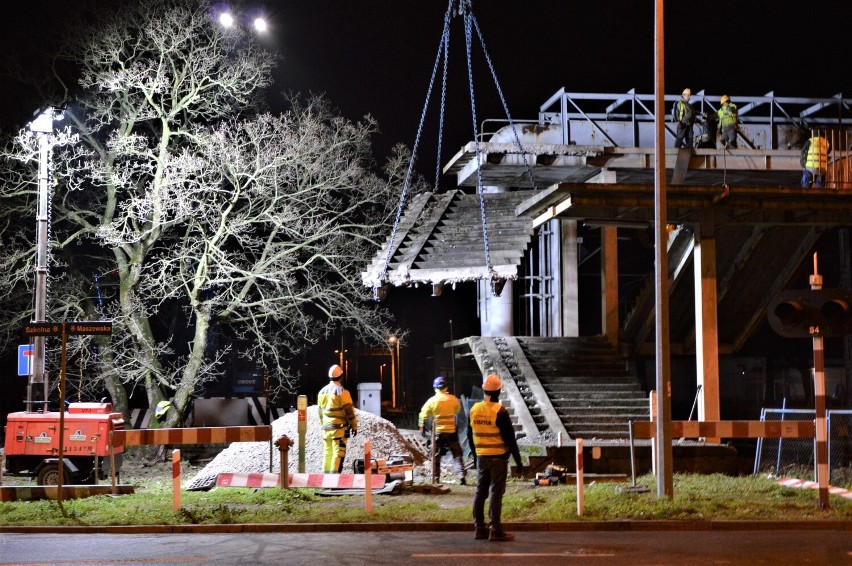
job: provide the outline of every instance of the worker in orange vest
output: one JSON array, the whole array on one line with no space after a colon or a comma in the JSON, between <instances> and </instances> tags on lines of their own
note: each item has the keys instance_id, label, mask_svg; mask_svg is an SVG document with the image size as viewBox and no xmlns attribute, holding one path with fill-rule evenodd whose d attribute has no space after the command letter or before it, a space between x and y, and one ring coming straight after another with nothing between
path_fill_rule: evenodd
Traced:
<instances>
[{"instance_id":1,"label":"worker in orange vest","mask_svg":"<svg viewBox=\"0 0 852 566\"><path fill-rule=\"evenodd\" d=\"M514 539L514 535L503 530L501 521L502 501L506 486L508 471L508 460L510 453L516 462L518 475L523 473L523 466L513 426L507 409L500 404L499 399L502 383L498 375L490 374L484 379L483 386L485 400L474 404L470 412L470 425L468 429L468 437L474 449L477 468L477 485L473 505L473 514L475 530L475 539L487 539L491 541L510 541ZM485 522L484 506L490 495L489 514L490 530Z\"/></svg>"}]
</instances>

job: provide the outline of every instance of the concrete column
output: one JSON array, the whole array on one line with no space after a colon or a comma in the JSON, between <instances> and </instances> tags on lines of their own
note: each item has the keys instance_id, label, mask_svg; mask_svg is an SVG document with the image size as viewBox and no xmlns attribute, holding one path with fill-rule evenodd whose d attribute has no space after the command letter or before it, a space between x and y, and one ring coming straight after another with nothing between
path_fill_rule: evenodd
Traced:
<instances>
[{"instance_id":1,"label":"concrete column","mask_svg":"<svg viewBox=\"0 0 852 566\"><path fill-rule=\"evenodd\" d=\"M561 222L561 242L562 258L561 262L562 326L564 337L574 337L579 336L579 319L578 310L579 301L578 292L578 258L577 221L564 219Z\"/></svg>"},{"instance_id":2,"label":"concrete column","mask_svg":"<svg viewBox=\"0 0 852 566\"><path fill-rule=\"evenodd\" d=\"M478 285L480 320L480 336L501 337L514 336L513 321L513 287L515 283L511 280L507 280L500 297L494 296L491 288L490 281L479 281Z\"/></svg>"},{"instance_id":3,"label":"concrete column","mask_svg":"<svg viewBox=\"0 0 852 566\"><path fill-rule=\"evenodd\" d=\"M701 388L698 405L698 421L718 421L720 416L719 362L718 343L717 306L716 243L712 228L703 230L699 225L695 231L693 257L695 292L696 364L697 383ZM707 439L712 442L718 442L719 438Z\"/></svg>"},{"instance_id":4,"label":"concrete column","mask_svg":"<svg viewBox=\"0 0 852 566\"><path fill-rule=\"evenodd\" d=\"M617 349L619 338L619 320L618 267L617 228L609 226L602 227L601 250L602 256L601 261L602 325L602 332L611 346Z\"/></svg>"}]
</instances>

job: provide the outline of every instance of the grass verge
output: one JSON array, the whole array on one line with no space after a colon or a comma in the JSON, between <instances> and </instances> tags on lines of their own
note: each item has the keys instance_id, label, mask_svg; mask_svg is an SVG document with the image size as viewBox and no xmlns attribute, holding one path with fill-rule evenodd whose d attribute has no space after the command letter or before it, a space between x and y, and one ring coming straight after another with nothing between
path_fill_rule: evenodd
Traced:
<instances>
[{"instance_id":1,"label":"grass verge","mask_svg":"<svg viewBox=\"0 0 852 566\"><path fill-rule=\"evenodd\" d=\"M0 503L0 526L49 525L66 526L226 524L259 523L469 522L474 486L451 486L450 494L428 495L410 492L394 496L374 496L374 513L365 513L363 496L324 497L308 489L269 489L219 488L206 492L183 492L180 511L172 511L171 483L160 480L144 480L138 485L136 494L116 497L104 496L65 501L62 508L54 501L27 501ZM649 487L649 493L624 493L624 484L600 483L585 486L585 515L577 516L576 487L569 486L534 487L529 480L511 479L504 499L503 518L505 522L539 522L637 520L778 520L798 521L819 520L852 520L852 500L831 495L829 510L818 510L816 490L784 488L768 477L732 477L720 475L679 475L674 477L674 498L657 498L654 477L649 475L638 479L637 484Z\"/></svg>"}]
</instances>

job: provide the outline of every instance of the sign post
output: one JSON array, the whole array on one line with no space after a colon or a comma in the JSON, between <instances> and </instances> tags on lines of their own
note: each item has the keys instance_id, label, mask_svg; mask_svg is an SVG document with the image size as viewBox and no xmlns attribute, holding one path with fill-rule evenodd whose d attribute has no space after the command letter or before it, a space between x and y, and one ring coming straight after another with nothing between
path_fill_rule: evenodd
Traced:
<instances>
[{"instance_id":1,"label":"sign post","mask_svg":"<svg viewBox=\"0 0 852 566\"><path fill-rule=\"evenodd\" d=\"M304 395L299 395L297 401L298 421L297 430L298 434L299 450L298 470L300 474L305 472L305 442L307 423L307 397Z\"/></svg>"}]
</instances>

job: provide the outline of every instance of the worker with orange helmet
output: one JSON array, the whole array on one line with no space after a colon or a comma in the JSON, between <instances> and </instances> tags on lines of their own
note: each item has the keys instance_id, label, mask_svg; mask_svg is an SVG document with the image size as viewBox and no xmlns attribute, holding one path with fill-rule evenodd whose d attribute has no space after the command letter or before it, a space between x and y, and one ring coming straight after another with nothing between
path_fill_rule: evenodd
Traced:
<instances>
[{"instance_id":1,"label":"worker with orange helmet","mask_svg":"<svg viewBox=\"0 0 852 566\"><path fill-rule=\"evenodd\" d=\"M435 394L424 403L419 414L418 424L421 434L425 434L425 428L426 420L431 418L435 432L434 443L432 447L432 459L433 481L440 480L440 461L449 449L452 456L460 483L465 486L466 480L462 449L459 442L455 416L461 413L461 405L457 397L449 392L445 377L439 376L433 380L433 387Z\"/></svg>"},{"instance_id":2,"label":"worker with orange helmet","mask_svg":"<svg viewBox=\"0 0 852 566\"><path fill-rule=\"evenodd\" d=\"M474 453L477 469L477 485L473 503L473 515L475 531L475 539L487 539L491 541L510 541L514 539L514 535L503 530L501 521L502 501L506 486L508 471L508 460L510 453L517 464L517 473L522 473L523 467L514 429L508 412L498 400L502 387L502 380L495 374L488 374L483 381L485 400L474 404L470 411L470 425L468 429L468 440L475 449ZM486 500L489 496L489 526L485 521L484 508Z\"/></svg>"},{"instance_id":3,"label":"worker with orange helmet","mask_svg":"<svg viewBox=\"0 0 852 566\"><path fill-rule=\"evenodd\" d=\"M718 126L720 134L720 141L723 147L737 148L738 111L736 105L732 103L729 95L723 95L720 99L720 107L717 112L718 120Z\"/></svg>"},{"instance_id":4,"label":"worker with orange helmet","mask_svg":"<svg viewBox=\"0 0 852 566\"><path fill-rule=\"evenodd\" d=\"M356 436L358 425L351 395L342 385L343 369L337 364L330 366L328 374L330 382L320 390L317 401L320 421L323 433L324 446L323 459L323 473L341 473L349 437Z\"/></svg>"}]
</instances>

